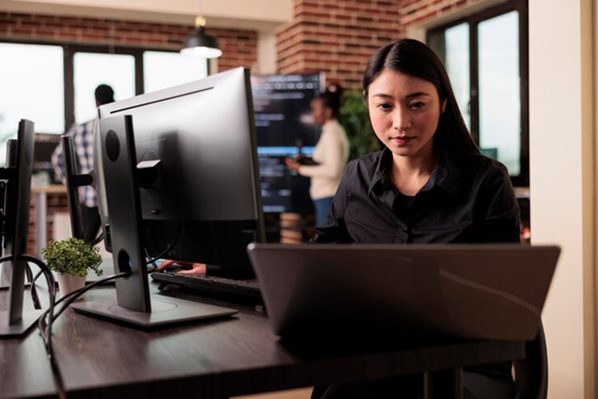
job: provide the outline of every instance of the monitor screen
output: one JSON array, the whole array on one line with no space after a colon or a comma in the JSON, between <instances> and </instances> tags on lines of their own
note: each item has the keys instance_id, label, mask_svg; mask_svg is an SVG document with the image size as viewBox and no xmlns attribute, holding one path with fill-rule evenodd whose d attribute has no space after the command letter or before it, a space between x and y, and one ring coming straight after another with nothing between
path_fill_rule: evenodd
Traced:
<instances>
[{"instance_id":1,"label":"monitor screen","mask_svg":"<svg viewBox=\"0 0 598 399\"><path fill-rule=\"evenodd\" d=\"M18 137L16 142L9 143L8 165L0 171L0 187L1 207L4 212L2 231L2 250L3 256L11 255L13 260L2 265L2 276L9 281L9 297L8 310L0 312L0 337L21 335L28 331L41 314L40 310L23 310L23 301L26 269L27 263L19 257L25 254L27 244L29 225L29 209L31 181L33 166L34 142L34 123L24 119L19 122Z\"/></svg>"},{"instance_id":2,"label":"monitor screen","mask_svg":"<svg viewBox=\"0 0 598 399\"><path fill-rule=\"evenodd\" d=\"M64 172L67 191L67 199L70 217L72 236L85 241L85 237L82 222L82 218L78 188L81 185L91 185L91 176L87 175L89 177L88 181L83 182L84 176L78 174L76 151L72 137L68 135L64 135L61 139L61 143L64 156L64 162L65 168ZM88 240L88 243L92 242Z\"/></svg>"},{"instance_id":3,"label":"monitor screen","mask_svg":"<svg viewBox=\"0 0 598 399\"><path fill-rule=\"evenodd\" d=\"M263 241L264 232L259 187L255 133L249 75L248 69L236 68L201 80L104 105L99 108L100 126L105 118L130 114L138 167L150 165L140 177L139 188L144 246L150 258L160 254L166 258L207 263L211 274L238 276L254 274L245 250L249 242ZM105 175L107 169L102 166L102 153L107 150L96 133L94 147L95 178L107 247L110 250L110 231L119 227L112 223L106 204L105 181L114 177Z\"/></svg>"},{"instance_id":4,"label":"monitor screen","mask_svg":"<svg viewBox=\"0 0 598 399\"><path fill-rule=\"evenodd\" d=\"M311 156L319 135L319 128L313 121L310 108L311 100L320 93L324 74L313 74L275 75L252 76L251 80L254 106L259 160L260 182L264 212L292 212L307 213L312 211L312 204L309 194L309 179L288 171L284 162L285 157L294 157L300 149L304 155Z\"/></svg>"}]
</instances>

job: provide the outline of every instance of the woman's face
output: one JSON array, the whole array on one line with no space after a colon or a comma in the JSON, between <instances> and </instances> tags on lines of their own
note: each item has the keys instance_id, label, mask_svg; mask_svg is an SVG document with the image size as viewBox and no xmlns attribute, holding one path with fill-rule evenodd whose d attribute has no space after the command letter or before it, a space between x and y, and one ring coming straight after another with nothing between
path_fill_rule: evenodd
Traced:
<instances>
[{"instance_id":1,"label":"woman's face","mask_svg":"<svg viewBox=\"0 0 598 399\"><path fill-rule=\"evenodd\" d=\"M321 126L330 118L330 114L329 109L326 108L322 99L320 98L314 98L311 102L311 113L315 123Z\"/></svg>"},{"instance_id":2,"label":"woman's face","mask_svg":"<svg viewBox=\"0 0 598 399\"><path fill-rule=\"evenodd\" d=\"M374 131L383 144L390 149L395 156L416 157L433 157L433 137L438 126L441 113L444 106L441 102L436 88L431 82L409 75L385 68L376 79L368 86L368 106L371 123Z\"/></svg>"}]
</instances>

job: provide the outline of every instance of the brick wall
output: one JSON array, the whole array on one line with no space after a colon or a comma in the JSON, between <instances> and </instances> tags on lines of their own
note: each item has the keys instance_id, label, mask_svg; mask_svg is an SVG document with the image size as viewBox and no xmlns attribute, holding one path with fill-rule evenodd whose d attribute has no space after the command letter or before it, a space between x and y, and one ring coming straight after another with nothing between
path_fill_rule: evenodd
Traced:
<instances>
[{"instance_id":1,"label":"brick wall","mask_svg":"<svg viewBox=\"0 0 598 399\"><path fill-rule=\"evenodd\" d=\"M479 3L485 0L344 0L340 1L322 0L294 0L294 17L291 23L279 30L277 37L278 70L282 73L305 73L319 71L326 72L327 79L340 81L345 88L360 88L363 71L369 58L376 49L389 42L406 36L407 29L414 24L420 24L456 11L464 7Z\"/></svg>"},{"instance_id":2,"label":"brick wall","mask_svg":"<svg viewBox=\"0 0 598 399\"><path fill-rule=\"evenodd\" d=\"M156 49L179 49L185 37L193 30L193 26L185 25L150 23L104 19L85 18L13 13L0 13L0 39L48 42L105 45L136 47ZM249 30L212 28L208 26L207 31L219 40L219 45L223 51L223 55L218 61L220 70L224 70L239 66L254 67L257 62L257 32Z\"/></svg>"},{"instance_id":3,"label":"brick wall","mask_svg":"<svg viewBox=\"0 0 598 399\"><path fill-rule=\"evenodd\" d=\"M278 70L282 73L292 73L325 71L328 79L339 80L345 87L359 87L365 64L373 52L382 45L401 36L402 30L397 22L399 15L398 0L372 0L368 1L352 0L337 1L321 0L295 0L293 22L277 33Z\"/></svg>"},{"instance_id":4,"label":"brick wall","mask_svg":"<svg viewBox=\"0 0 598 399\"><path fill-rule=\"evenodd\" d=\"M406 27L410 25L429 21L446 15L470 6L481 4L488 0L400 0L399 25Z\"/></svg>"}]
</instances>

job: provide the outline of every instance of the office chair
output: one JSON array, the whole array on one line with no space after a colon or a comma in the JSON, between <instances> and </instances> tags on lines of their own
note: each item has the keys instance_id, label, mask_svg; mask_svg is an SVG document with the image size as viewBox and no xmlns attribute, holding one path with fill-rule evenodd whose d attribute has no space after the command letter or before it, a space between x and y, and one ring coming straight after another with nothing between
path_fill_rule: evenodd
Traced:
<instances>
[{"instance_id":1,"label":"office chair","mask_svg":"<svg viewBox=\"0 0 598 399\"><path fill-rule=\"evenodd\" d=\"M547 399L548 377L548 370L547 351L545 337L541 319L536 338L526 344L526 358L514 362L516 391L516 399Z\"/></svg>"}]
</instances>

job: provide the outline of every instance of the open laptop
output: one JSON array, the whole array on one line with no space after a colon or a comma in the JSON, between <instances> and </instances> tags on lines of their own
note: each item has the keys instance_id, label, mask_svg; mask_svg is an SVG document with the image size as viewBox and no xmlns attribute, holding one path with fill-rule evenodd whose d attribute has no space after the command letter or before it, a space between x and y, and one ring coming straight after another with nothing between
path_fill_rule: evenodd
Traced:
<instances>
[{"instance_id":1,"label":"open laptop","mask_svg":"<svg viewBox=\"0 0 598 399\"><path fill-rule=\"evenodd\" d=\"M426 335L481 339L525 340L535 338L542 309L548 292L560 251L558 246L526 246L514 244L462 245L458 244L398 245L373 245L367 244L339 245L289 245L256 243L249 246L248 251L257 276L274 333L284 336L311 334L386 334L412 336Z\"/></svg>"}]
</instances>

